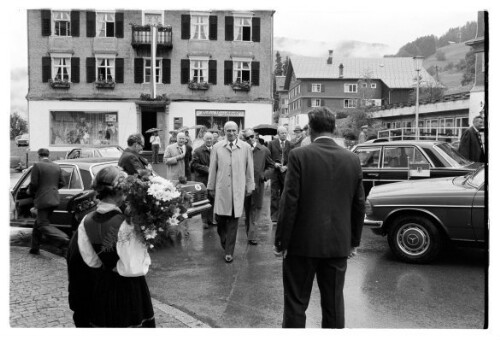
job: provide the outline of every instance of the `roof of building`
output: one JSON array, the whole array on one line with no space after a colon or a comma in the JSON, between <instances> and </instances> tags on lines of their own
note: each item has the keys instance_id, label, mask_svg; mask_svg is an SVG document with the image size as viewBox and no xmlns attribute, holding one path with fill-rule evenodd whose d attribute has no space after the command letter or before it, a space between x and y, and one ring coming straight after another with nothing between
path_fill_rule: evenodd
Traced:
<instances>
[{"instance_id":1,"label":"roof of building","mask_svg":"<svg viewBox=\"0 0 500 340\"><path fill-rule=\"evenodd\" d=\"M284 91L285 89L284 90L286 76L275 76L276 84L276 91Z\"/></svg>"},{"instance_id":2,"label":"roof of building","mask_svg":"<svg viewBox=\"0 0 500 340\"><path fill-rule=\"evenodd\" d=\"M296 79L339 79L339 65L343 64L343 79L358 79L362 78L379 79L385 83L390 88L410 88L415 86L416 71L414 65L413 58L408 57L386 58L332 58L332 64L327 64L327 57L313 57L291 56L290 60ZM438 86L438 84L430 74L423 68L420 72L421 76L421 82Z\"/></svg>"}]
</instances>

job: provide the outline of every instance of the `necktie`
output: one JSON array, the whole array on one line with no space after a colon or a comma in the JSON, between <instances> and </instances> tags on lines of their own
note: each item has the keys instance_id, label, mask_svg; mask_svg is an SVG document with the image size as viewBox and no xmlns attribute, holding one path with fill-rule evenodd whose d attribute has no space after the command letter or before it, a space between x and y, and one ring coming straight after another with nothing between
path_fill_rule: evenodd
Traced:
<instances>
[{"instance_id":1,"label":"necktie","mask_svg":"<svg viewBox=\"0 0 500 340\"><path fill-rule=\"evenodd\" d=\"M480 133L478 132L476 132L477 138L479 142L481 149L485 150L484 149Z\"/></svg>"},{"instance_id":2,"label":"necktie","mask_svg":"<svg viewBox=\"0 0 500 340\"><path fill-rule=\"evenodd\" d=\"M229 144L230 149L232 150L233 144L231 141Z\"/></svg>"},{"instance_id":3,"label":"necktie","mask_svg":"<svg viewBox=\"0 0 500 340\"><path fill-rule=\"evenodd\" d=\"M181 155L183 152L183 151L182 147L178 147L178 150Z\"/></svg>"},{"instance_id":4,"label":"necktie","mask_svg":"<svg viewBox=\"0 0 500 340\"><path fill-rule=\"evenodd\" d=\"M284 141L281 141L281 164L284 165L284 151L285 145Z\"/></svg>"}]
</instances>

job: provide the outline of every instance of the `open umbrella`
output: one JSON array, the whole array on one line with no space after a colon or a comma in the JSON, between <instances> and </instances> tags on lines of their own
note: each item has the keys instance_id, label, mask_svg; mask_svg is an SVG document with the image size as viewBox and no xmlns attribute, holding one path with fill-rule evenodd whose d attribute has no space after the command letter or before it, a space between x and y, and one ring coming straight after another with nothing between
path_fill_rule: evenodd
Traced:
<instances>
[{"instance_id":1,"label":"open umbrella","mask_svg":"<svg viewBox=\"0 0 500 340\"><path fill-rule=\"evenodd\" d=\"M277 127L273 125L269 124L261 124L254 127L253 130L261 135L276 135L277 133Z\"/></svg>"},{"instance_id":2,"label":"open umbrella","mask_svg":"<svg viewBox=\"0 0 500 340\"><path fill-rule=\"evenodd\" d=\"M177 130L177 131L182 132L186 131L187 130L191 129L191 128L187 126L183 126L178 129Z\"/></svg>"},{"instance_id":3,"label":"open umbrella","mask_svg":"<svg viewBox=\"0 0 500 340\"><path fill-rule=\"evenodd\" d=\"M163 131L163 129L155 128L150 128L152 129L148 129L148 130L144 132L148 133L151 133L156 132Z\"/></svg>"},{"instance_id":4,"label":"open umbrella","mask_svg":"<svg viewBox=\"0 0 500 340\"><path fill-rule=\"evenodd\" d=\"M204 125L196 125L189 128L190 129L197 129L206 128L206 126Z\"/></svg>"},{"instance_id":5,"label":"open umbrella","mask_svg":"<svg viewBox=\"0 0 500 340\"><path fill-rule=\"evenodd\" d=\"M213 128L209 128L211 129L206 130L210 132L215 132L219 133L220 132L219 129Z\"/></svg>"}]
</instances>

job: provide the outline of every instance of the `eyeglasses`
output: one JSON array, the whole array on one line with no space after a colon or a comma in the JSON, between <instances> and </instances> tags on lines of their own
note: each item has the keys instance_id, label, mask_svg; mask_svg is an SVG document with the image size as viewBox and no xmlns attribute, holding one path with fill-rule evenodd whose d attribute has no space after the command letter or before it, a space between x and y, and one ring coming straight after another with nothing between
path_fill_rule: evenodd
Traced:
<instances>
[{"instance_id":1,"label":"eyeglasses","mask_svg":"<svg viewBox=\"0 0 500 340\"><path fill-rule=\"evenodd\" d=\"M249 139L255 138L254 137L256 136L254 135L249 135L251 136L246 136L247 141Z\"/></svg>"},{"instance_id":2,"label":"eyeglasses","mask_svg":"<svg viewBox=\"0 0 500 340\"><path fill-rule=\"evenodd\" d=\"M142 147L144 147L144 144L139 142L135 142Z\"/></svg>"}]
</instances>

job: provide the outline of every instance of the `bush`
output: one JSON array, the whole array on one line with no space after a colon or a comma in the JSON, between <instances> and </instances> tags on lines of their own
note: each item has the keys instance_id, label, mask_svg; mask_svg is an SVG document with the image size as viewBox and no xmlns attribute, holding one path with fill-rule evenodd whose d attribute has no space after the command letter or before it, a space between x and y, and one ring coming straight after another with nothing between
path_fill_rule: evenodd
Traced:
<instances>
[{"instance_id":1,"label":"bush","mask_svg":"<svg viewBox=\"0 0 500 340\"><path fill-rule=\"evenodd\" d=\"M439 49L436 53L436 59L439 61L444 61L446 60L446 56L444 52L440 50Z\"/></svg>"},{"instance_id":2,"label":"bush","mask_svg":"<svg viewBox=\"0 0 500 340\"><path fill-rule=\"evenodd\" d=\"M17 136L21 134L29 132L28 131L28 126L27 121L23 118L16 112L15 112L11 114L10 119L10 139L12 140Z\"/></svg>"}]
</instances>

